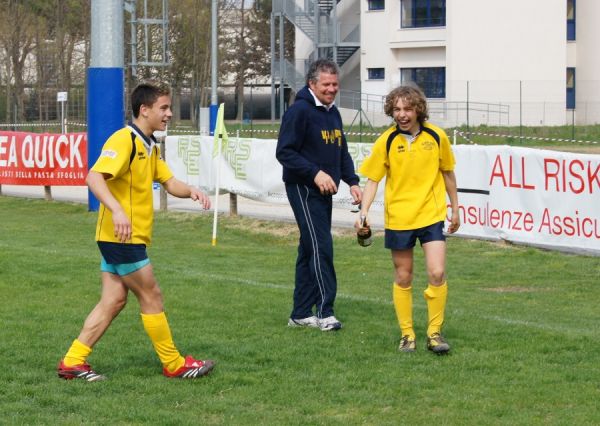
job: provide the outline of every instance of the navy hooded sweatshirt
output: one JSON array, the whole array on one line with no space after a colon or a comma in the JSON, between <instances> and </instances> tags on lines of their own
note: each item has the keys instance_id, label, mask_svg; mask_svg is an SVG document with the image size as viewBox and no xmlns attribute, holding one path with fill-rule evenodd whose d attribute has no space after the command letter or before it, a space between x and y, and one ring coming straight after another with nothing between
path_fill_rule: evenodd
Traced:
<instances>
[{"instance_id":1,"label":"navy hooded sweatshirt","mask_svg":"<svg viewBox=\"0 0 600 426\"><path fill-rule=\"evenodd\" d=\"M329 175L338 186L341 179L350 186L359 184L359 178L355 172L353 161L348 152L347 142L344 134L340 113L334 104L329 110L323 106L316 106L314 98L306 85L297 93L295 101L283 116L276 151L276 157L283 167L283 182L288 183L304 184L315 187L314 178L321 169Z\"/></svg>"}]
</instances>

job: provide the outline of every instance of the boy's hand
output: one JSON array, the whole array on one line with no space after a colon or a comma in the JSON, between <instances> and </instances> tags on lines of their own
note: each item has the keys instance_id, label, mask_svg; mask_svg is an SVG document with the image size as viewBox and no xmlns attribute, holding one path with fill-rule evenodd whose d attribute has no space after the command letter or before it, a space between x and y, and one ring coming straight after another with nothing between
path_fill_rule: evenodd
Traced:
<instances>
[{"instance_id":1,"label":"boy's hand","mask_svg":"<svg viewBox=\"0 0 600 426\"><path fill-rule=\"evenodd\" d=\"M190 198L195 201L199 201L202 206L204 210L210 209L211 205L211 203L210 199L206 194L199 190L195 188L191 188L191 191Z\"/></svg>"}]
</instances>

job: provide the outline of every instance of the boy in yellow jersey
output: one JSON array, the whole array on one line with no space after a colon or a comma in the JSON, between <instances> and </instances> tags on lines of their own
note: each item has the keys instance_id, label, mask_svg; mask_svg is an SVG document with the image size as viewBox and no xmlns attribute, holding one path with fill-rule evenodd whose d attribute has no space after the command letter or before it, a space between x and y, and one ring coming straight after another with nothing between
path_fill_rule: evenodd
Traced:
<instances>
[{"instance_id":1,"label":"boy in yellow jersey","mask_svg":"<svg viewBox=\"0 0 600 426\"><path fill-rule=\"evenodd\" d=\"M106 379L103 375L96 373L86 361L93 347L126 304L129 290L135 295L140 305L142 323L163 366L163 374L168 377L187 378L199 378L210 372L214 365L213 360L201 360L188 356L184 358L175 347L164 311L162 295L146 252L146 247L151 241L153 218L153 204L152 185L154 181L161 183L168 193L181 198L189 198L200 203L204 209L210 208L210 200L206 194L176 179L160 156L153 131L164 131L172 116L170 92L168 87L153 83L145 83L137 86L130 95L134 119L124 128L114 133L106 142L97 161L91 169L86 180L89 188L101 203L96 230L96 238L101 254L101 273L102 289L100 301L88 316L79 335L58 365L58 377L65 379L82 379L89 382Z\"/></svg>"},{"instance_id":2,"label":"boy in yellow jersey","mask_svg":"<svg viewBox=\"0 0 600 426\"><path fill-rule=\"evenodd\" d=\"M447 353L451 348L441 333L447 296L447 286L445 270L446 246L443 230L447 213L446 192L450 201L451 215L448 233L455 233L460 226L456 180L454 172L455 161L448 138L443 130L427 122L428 117L426 97L418 88L402 86L391 91L385 99L385 113L394 119L395 124L381 134L374 144L371 154L362 164L359 172L368 179L363 192L361 215L368 219L368 211L375 197L379 182L386 176L384 199L385 247L390 249L395 270L395 281L393 285L393 300L402 335L399 350L403 352L414 352L416 348L412 311L413 250L418 238L424 252L429 283L424 293L428 309L427 348L437 354ZM357 229L361 226L359 219L356 224Z\"/></svg>"}]
</instances>

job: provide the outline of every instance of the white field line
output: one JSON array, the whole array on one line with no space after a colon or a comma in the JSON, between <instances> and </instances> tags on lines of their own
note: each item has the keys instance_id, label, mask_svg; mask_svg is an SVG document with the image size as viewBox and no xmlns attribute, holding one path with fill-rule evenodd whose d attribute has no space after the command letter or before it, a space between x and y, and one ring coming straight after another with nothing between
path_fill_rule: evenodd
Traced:
<instances>
[{"instance_id":1,"label":"white field line","mask_svg":"<svg viewBox=\"0 0 600 426\"><path fill-rule=\"evenodd\" d=\"M230 282L235 282L236 284L240 284L257 287L276 289L278 290L293 291L294 287L290 285L279 284L264 282L241 278L233 278L215 274L200 274L210 279L215 279ZM336 298L340 298L349 300L374 303L379 304L392 305L391 300L385 300L381 298L374 298L347 294L338 292Z\"/></svg>"},{"instance_id":2,"label":"white field line","mask_svg":"<svg viewBox=\"0 0 600 426\"><path fill-rule=\"evenodd\" d=\"M582 329L576 329L529 321L490 315L481 315L482 319L495 322L511 326L516 326L576 336L598 337L598 333L592 330L587 331ZM204 274L199 274L209 279L213 279L235 284L280 290L293 291L293 286L273 283L263 282L241 278L233 278L215 274ZM337 298L354 301L365 302L391 306L392 305L391 294L389 299L378 298L342 293L338 293ZM417 305L412 308L416 310L425 308ZM459 308L457 312L462 311Z\"/></svg>"},{"instance_id":3,"label":"white field line","mask_svg":"<svg viewBox=\"0 0 600 426\"><path fill-rule=\"evenodd\" d=\"M591 330L587 331L580 329L575 329L564 327L558 327L553 325L497 316L481 315L482 319L496 322L507 325L518 326L559 333L592 337L598 337L598 333ZM196 277L200 276L209 280L218 280L227 283L239 284L249 286L289 291L293 291L293 285L288 285L257 281L249 279L231 277L217 274L197 272L186 272L179 269L173 269L173 271L190 277ZM348 294L338 292L337 298L354 301L362 302L366 302L390 306L392 305L391 297L387 299ZM60 251L53 248L39 247L34 247L35 251L50 254L56 254ZM168 270L169 266L164 265L159 267L160 271ZM9 248L9 244L0 242L0 247L4 247ZM417 305L413 308L418 311L421 307Z\"/></svg>"}]
</instances>

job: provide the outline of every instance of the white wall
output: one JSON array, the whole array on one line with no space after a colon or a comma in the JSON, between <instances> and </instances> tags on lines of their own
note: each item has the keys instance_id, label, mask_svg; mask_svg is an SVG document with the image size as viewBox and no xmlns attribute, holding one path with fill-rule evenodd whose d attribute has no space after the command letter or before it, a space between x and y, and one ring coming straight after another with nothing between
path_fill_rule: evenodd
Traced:
<instances>
[{"instance_id":1,"label":"white wall","mask_svg":"<svg viewBox=\"0 0 600 426\"><path fill-rule=\"evenodd\" d=\"M600 57L599 53L600 29L598 22L600 15L600 2L596 0L578 0L576 4L576 103L577 122L582 123L600 123Z\"/></svg>"},{"instance_id":2,"label":"white wall","mask_svg":"<svg viewBox=\"0 0 600 426\"><path fill-rule=\"evenodd\" d=\"M508 104L510 108L509 125L517 125L522 120L523 124L563 124L566 94L565 76L567 55L566 48L566 0L507 0L500 2L493 2L477 0L448 0L447 5L447 98L452 99L467 100L467 81L469 81L468 98L471 102L496 102Z\"/></svg>"},{"instance_id":3,"label":"white wall","mask_svg":"<svg viewBox=\"0 0 600 426\"><path fill-rule=\"evenodd\" d=\"M449 80L539 80L541 76L545 80L564 80L566 33L566 0L505 0L500 2L475 0L447 0L448 76Z\"/></svg>"},{"instance_id":4,"label":"white wall","mask_svg":"<svg viewBox=\"0 0 600 426\"><path fill-rule=\"evenodd\" d=\"M343 0L336 4L338 30L340 35L340 41L344 41L360 23L360 0ZM360 38L360 34L356 37Z\"/></svg>"},{"instance_id":5,"label":"white wall","mask_svg":"<svg viewBox=\"0 0 600 426\"><path fill-rule=\"evenodd\" d=\"M386 78L389 71L387 67L389 61L388 54L388 50L383 41L388 39L389 15L384 11L371 11L367 10L367 0L361 0L361 47L359 50L361 60L360 73L362 84L362 90L367 93L383 93L387 90L385 86L379 87L382 83L380 80L369 82L368 77L367 68L386 68Z\"/></svg>"},{"instance_id":6,"label":"white wall","mask_svg":"<svg viewBox=\"0 0 600 426\"><path fill-rule=\"evenodd\" d=\"M515 125L522 123L552 125L566 123L566 69L573 61L577 61L577 102L583 102L587 99L580 94L582 86L590 87L589 95L599 100L600 84L581 82L594 80L594 75L600 76L600 55L595 54L593 45L600 39L600 31L595 23L600 15L600 2L596 0L578 0L577 5L577 48L567 47L566 34L566 0L447 0L446 28L400 29L400 1L386 1L386 11L367 11L367 1L361 1L361 76L363 92L384 95L399 83L399 68L414 67L446 66L446 100L455 108L457 102L483 103L481 110L470 113L471 123ZM367 80L367 68L386 67L386 81L371 82ZM503 115L485 110L497 108L494 104L500 104L509 111ZM442 115L449 120L465 121L458 114L447 112Z\"/></svg>"}]
</instances>

